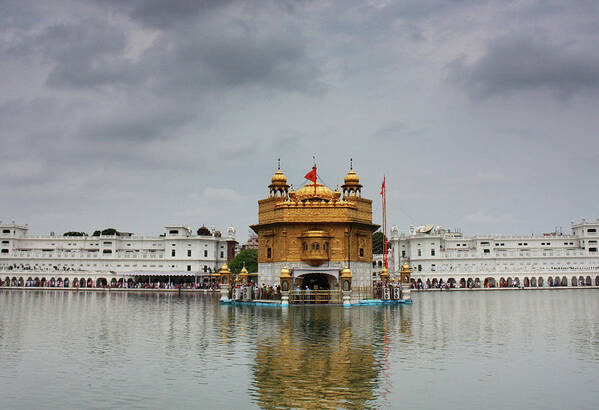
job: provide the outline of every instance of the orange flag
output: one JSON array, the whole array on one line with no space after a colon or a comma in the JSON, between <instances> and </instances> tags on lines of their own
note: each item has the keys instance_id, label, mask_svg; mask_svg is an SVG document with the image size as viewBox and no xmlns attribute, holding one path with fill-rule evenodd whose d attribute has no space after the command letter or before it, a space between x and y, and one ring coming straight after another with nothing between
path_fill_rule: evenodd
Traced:
<instances>
[{"instance_id":1,"label":"orange flag","mask_svg":"<svg viewBox=\"0 0 599 410\"><path fill-rule=\"evenodd\" d=\"M385 177L382 183L381 193L379 194L383 195L385 188Z\"/></svg>"},{"instance_id":2,"label":"orange flag","mask_svg":"<svg viewBox=\"0 0 599 410\"><path fill-rule=\"evenodd\" d=\"M316 171L316 167L313 167L312 170L305 175L305 179L307 179L313 182L314 183L316 183L317 177Z\"/></svg>"}]
</instances>

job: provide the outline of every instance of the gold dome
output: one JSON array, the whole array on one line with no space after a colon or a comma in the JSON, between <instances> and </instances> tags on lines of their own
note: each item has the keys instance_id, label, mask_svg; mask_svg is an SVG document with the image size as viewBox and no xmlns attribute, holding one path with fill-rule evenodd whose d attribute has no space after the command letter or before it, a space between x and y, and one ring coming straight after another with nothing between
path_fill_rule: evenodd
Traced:
<instances>
[{"instance_id":1,"label":"gold dome","mask_svg":"<svg viewBox=\"0 0 599 410\"><path fill-rule=\"evenodd\" d=\"M314 199L323 199L329 201L333 198L334 194L332 190L318 182L316 184L316 190L313 184L309 184L302 187L295 192L295 195L298 200Z\"/></svg>"},{"instance_id":2,"label":"gold dome","mask_svg":"<svg viewBox=\"0 0 599 410\"><path fill-rule=\"evenodd\" d=\"M350 169L344 179L344 185L359 185L359 178L357 174L353 171L353 160L354 159L350 158Z\"/></svg>"},{"instance_id":3,"label":"gold dome","mask_svg":"<svg viewBox=\"0 0 599 410\"><path fill-rule=\"evenodd\" d=\"M287 183L287 179L280 169L279 168L272 178L271 181L273 185L286 185Z\"/></svg>"},{"instance_id":4,"label":"gold dome","mask_svg":"<svg viewBox=\"0 0 599 410\"><path fill-rule=\"evenodd\" d=\"M347 174L344 179L344 183L347 185L355 185L359 184L359 176L352 170L354 169L350 169L350 170Z\"/></svg>"},{"instance_id":5,"label":"gold dome","mask_svg":"<svg viewBox=\"0 0 599 410\"><path fill-rule=\"evenodd\" d=\"M284 173L281 171L280 166L280 159L278 162L278 168L276 172L273 176L271 180L272 185L286 185L287 183L287 179Z\"/></svg>"},{"instance_id":6,"label":"gold dome","mask_svg":"<svg viewBox=\"0 0 599 410\"><path fill-rule=\"evenodd\" d=\"M344 278L351 278L352 276L351 271L347 265L346 265L342 271L341 273L341 277Z\"/></svg>"},{"instance_id":7,"label":"gold dome","mask_svg":"<svg viewBox=\"0 0 599 410\"><path fill-rule=\"evenodd\" d=\"M245 276L249 275L248 274L248 272L245 266L245 264L244 264L240 272L240 275Z\"/></svg>"},{"instance_id":8,"label":"gold dome","mask_svg":"<svg viewBox=\"0 0 599 410\"><path fill-rule=\"evenodd\" d=\"M388 277L388 272L387 268L383 267L381 271L380 275L382 279Z\"/></svg>"},{"instance_id":9,"label":"gold dome","mask_svg":"<svg viewBox=\"0 0 599 410\"><path fill-rule=\"evenodd\" d=\"M280 275L281 278L286 278L290 277L290 275L291 271L286 267L288 266L284 266L281 270Z\"/></svg>"},{"instance_id":10,"label":"gold dome","mask_svg":"<svg viewBox=\"0 0 599 410\"><path fill-rule=\"evenodd\" d=\"M401 267L401 272L406 273L410 273L410 267L408 263L404 262L404 263Z\"/></svg>"},{"instance_id":11,"label":"gold dome","mask_svg":"<svg viewBox=\"0 0 599 410\"><path fill-rule=\"evenodd\" d=\"M230 271L227 264L224 264L221 268L219 273L222 274L230 274Z\"/></svg>"}]
</instances>

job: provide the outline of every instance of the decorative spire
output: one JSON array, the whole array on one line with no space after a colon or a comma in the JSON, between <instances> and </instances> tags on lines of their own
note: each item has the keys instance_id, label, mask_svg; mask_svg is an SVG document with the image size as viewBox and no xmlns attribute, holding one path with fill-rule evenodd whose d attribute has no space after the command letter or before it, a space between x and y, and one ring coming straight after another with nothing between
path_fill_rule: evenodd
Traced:
<instances>
[{"instance_id":1,"label":"decorative spire","mask_svg":"<svg viewBox=\"0 0 599 410\"><path fill-rule=\"evenodd\" d=\"M278 170L280 170L280 158L278 158Z\"/></svg>"},{"instance_id":2,"label":"decorative spire","mask_svg":"<svg viewBox=\"0 0 599 410\"><path fill-rule=\"evenodd\" d=\"M350 158L350 170L353 170L353 158Z\"/></svg>"}]
</instances>

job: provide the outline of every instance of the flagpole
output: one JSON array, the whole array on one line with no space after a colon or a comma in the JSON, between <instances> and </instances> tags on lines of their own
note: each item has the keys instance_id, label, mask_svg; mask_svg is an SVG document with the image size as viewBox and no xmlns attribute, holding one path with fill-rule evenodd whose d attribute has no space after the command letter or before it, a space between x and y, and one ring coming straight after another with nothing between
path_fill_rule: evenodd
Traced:
<instances>
[{"instance_id":1,"label":"flagpole","mask_svg":"<svg viewBox=\"0 0 599 410\"><path fill-rule=\"evenodd\" d=\"M314 170L315 175L314 182L314 195L316 195L316 187L317 175L316 170L316 166L315 164L313 168Z\"/></svg>"},{"instance_id":2,"label":"flagpole","mask_svg":"<svg viewBox=\"0 0 599 410\"><path fill-rule=\"evenodd\" d=\"M386 269L388 269L387 256L387 248L386 225L386 179L384 175L381 193L382 199L382 216L383 222L382 220L383 236L383 264Z\"/></svg>"}]
</instances>

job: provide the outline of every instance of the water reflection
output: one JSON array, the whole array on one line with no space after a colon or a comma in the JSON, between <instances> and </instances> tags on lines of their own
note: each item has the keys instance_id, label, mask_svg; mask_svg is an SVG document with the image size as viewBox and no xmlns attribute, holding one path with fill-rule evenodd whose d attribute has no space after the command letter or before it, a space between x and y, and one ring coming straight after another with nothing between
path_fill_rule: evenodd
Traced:
<instances>
[{"instance_id":1,"label":"water reflection","mask_svg":"<svg viewBox=\"0 0 599 410\"><path fill-rule=\"evenodd\" d=\"M219 305L217 297L200 295L51 291L0 291L0 394L4 408L60 407L65 408L116 407L170 408L177 407L228 408L319 407L323 408L368 407L448 407L452 408L509 407L593 407L599 391L595 381L599 364L599 298L596 290L437 293L416 295L413 306L343 308L320 306L287 308Z\"/></svg>"},{"instance_id":2,"label":"water reflection","mask_svg":"<svg viewBox=\"0 0 599 410\"><path fill-rule=\"evenodd\" d=\"M374 394L382 384L390 384L390 380L384 380L382 373L388 365L390 336L390 328L400 332L394 335L406 340L410 338L411 319L401 308L377 308L349 309L324 307L291 308L265 320L264 316L272 316L272 312L254 311L259 323L267 328L258 331L257 349L253 371L252 396L261 407L295 408L300 407L325 408L356 407L371 407L378 399Z\"/></svg>"}]
</instances>

